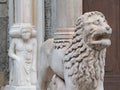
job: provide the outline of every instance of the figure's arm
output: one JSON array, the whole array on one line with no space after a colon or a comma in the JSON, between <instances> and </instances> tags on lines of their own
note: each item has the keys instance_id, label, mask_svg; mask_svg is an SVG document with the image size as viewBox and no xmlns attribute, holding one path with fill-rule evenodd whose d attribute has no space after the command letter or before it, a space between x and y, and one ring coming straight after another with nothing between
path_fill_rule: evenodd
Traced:
<instances>
[{"instance_id":1,"label":"figure's arm","mask_svg":"<svg viewBox=\"0 0 120 90\"><path fill-rule=\"evenodd\" d=\"M16 55L14 51L15 51L15 40L13 38L10 44L9 51L8 53L9 57L15 60L18 60L19 59L17 55Z\"/></svg>"},{"instance_id":2,"label":"figure's arm","mask_svg":"<svg viewBox=\"0 0 120 90\"><path fill-rule=\"evenodd\" d=\"M33 39L33 45L34 49L33 52L33 57L32 68L35 72L36 70L37 66L36 68L37 60L37 40L35 39Z\"/></svg>"}]
</instances>

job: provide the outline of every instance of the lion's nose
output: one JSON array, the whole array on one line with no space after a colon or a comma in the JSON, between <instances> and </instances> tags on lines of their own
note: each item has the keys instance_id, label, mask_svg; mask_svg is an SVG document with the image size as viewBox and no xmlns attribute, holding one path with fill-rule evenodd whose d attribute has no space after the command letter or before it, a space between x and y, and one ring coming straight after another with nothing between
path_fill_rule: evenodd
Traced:
<instances>
[{"instance_id":1,"label":"lion's nose","mask_svg":"<svg viewBox=\"0 0 120 90\"><path fill-rule=\"evenodd\" d=\"M112 28L110 27L106 27L106 31L107 29L106 33L110 35L112 34Z\"/></svg>"},{"instance_id":2,"label":"lion's nose","mask_svg":"<svg viewBox=\"0 0 120 90\"><path fill-rule=\"evenodd\" d=\"M105 26L106 30L110 31L109 30L111 29L108 25L106 28Z\"/></svg>"}]
</instances>

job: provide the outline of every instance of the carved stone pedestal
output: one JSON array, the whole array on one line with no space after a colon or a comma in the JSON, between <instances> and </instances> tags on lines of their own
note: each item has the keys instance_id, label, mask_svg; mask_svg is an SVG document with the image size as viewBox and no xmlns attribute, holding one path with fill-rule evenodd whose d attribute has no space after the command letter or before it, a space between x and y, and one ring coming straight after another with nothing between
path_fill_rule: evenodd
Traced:
<instances>
[{"instance_id":1,"label":"carved stone pedestal","mask_svg":"<svg viewBox=\"0 0 120 90\"><path fill-rule=\"evenodd\" d=\"M4 90L36 90L36 86L13 86L7 85Z\"/></svg>"}]
</instances>

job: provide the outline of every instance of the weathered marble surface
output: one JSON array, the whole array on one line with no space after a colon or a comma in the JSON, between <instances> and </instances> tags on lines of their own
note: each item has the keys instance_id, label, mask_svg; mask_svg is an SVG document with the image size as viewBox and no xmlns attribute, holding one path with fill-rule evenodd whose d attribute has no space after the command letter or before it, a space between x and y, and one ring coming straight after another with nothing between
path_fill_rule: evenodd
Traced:
<instances>
[{"instance_id":1,"label":"weathered marble surface","mask_svg":"<svg viewBox=\"0 0 120 90\"><path fill-rule=\"evenodd\" d=\"M8 25L7 27L8 23L8 17L0 17L0 86L2 86L8 83L8 74L9 76L8 71L8 59L7 50L8 46L7 48L8 45L7 38L7 33Z\"/></svg>"},{"instance_id":2,"label":"weathered marble surface","mask_svg":"<svg viewBox=\"0 0 120 90\"><path fill-rule=\"evenodd\" d=\"M9 78L8 74L9 76L8 69L8 57L7 52L8 44L7 39L9 38L7 38L8 24L8 1L6 0L0 0L0 87L8 83L8 76Z\"/></svg>"},{"instance_id":3,"label":"weathered marble surface","mask_svg":"<svg viewBox=\"0 0 120 90\"><path fill-rule=\"evenodd\" d=\"M76 23L75 30L73 37L68 45L64 48L59 49L55 47L54 39L50 39L43 43L43 44L39 53L40 55L38 62L38 83L37 90L47 90L47 86L46 83L51 77L50 73L48 73L48 70L54 71L53 72L61 78L64 82L62 86L64 87L64 83L66 86L65 85L66 90L104 90L103 81L104 83L104 71L106 52L106 48L111 45L110 37L112 33L112 29L111 28L108 24L103 14L97 11L92 11L94 12L90 12L86 13L79 17ZM55 81L59 80L58 81L58 85L60 84L61 86L61 82L57 77ZM49 77L46 76L49 75Z\"/></svg>"},{"instance_id":4,"label":"weathered marble surface","mask_svg":"<svg viewBox=\"0 0 120 90\"><path fill-rule=\"evenodd\" d=\"M73 28L77 19L82 13L82 1L84 0L56 0L56 25L57 29L60 28L71 28L72 27Z\"/></svg>"},{"instance_id":5,"label":"weathered marble surface","mask_svg":"<svg viewBox=\"0 0 120 90\"><path fill-rule=\"evenodd\" d=\"M52 3L54 1L50 0L44 0L44 5L45 3L44 7L45 5L45 40L47 40L49 38L53 38L54 32L53 27L54 27L56 26L53 26L53 22L52 24L53 21L52 16L57 12L52 12L52 6L53 8Z\"/></svg>"},{"instance_id":6,"label":"weathered marble surface","mask_svg":"<svg viewBox=\"0 0 120 90\"><path fill-rule=\"evenodd\" d=\"M24 86L8 86L10 85L6 86L6 87L2 89L5 90L36 90L36 86L28 86L30 87L26 86L28 87Z\"/></svg>"},{"instance_id":7,"label":"weathered marble surface","mask_svg":"<svg viewBox=\"0 0 120 90\"><path fill-rule=\"evenodd\" d=\"M7 4L0 4L0 17L7 17L8 15L8 9L6 8L8 8Z\"/></svg>"},{"instance_id":8,"label":"weathered marble surface","mask_svg":"<svg viewBox=\"0 0 120 90\"><path fill-rule=\"evenodd\" d=\"M6 0L0 0L0 3L6 3L8 1Z\"/></svg>"},{"instance_id":9,"label":"weathered marble surface","mask_svg":"<svg viewBox=\"0 0 120 90\"><path fill-rule=\"evenodd\" d=\"M64 81L59 77L56 75L54 75L51 81L50 86L50 90L66 90Z\"/></svg>"}]
</instances>

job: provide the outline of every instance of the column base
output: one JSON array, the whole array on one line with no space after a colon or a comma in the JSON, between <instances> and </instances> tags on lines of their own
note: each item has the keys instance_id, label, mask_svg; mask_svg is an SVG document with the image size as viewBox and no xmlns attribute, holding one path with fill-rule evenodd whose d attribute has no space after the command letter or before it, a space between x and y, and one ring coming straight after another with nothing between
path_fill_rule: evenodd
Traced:
<instances>
[{"instance_id":1,"label":"column base","mask_svg":"<svg viewBox=\"0 0 120 90\"><path fill-rule=\"evenodd\" d=\"M13 86L7 85L4 90L36 90L36 86Z\"/></svg>"}]
</instances>

